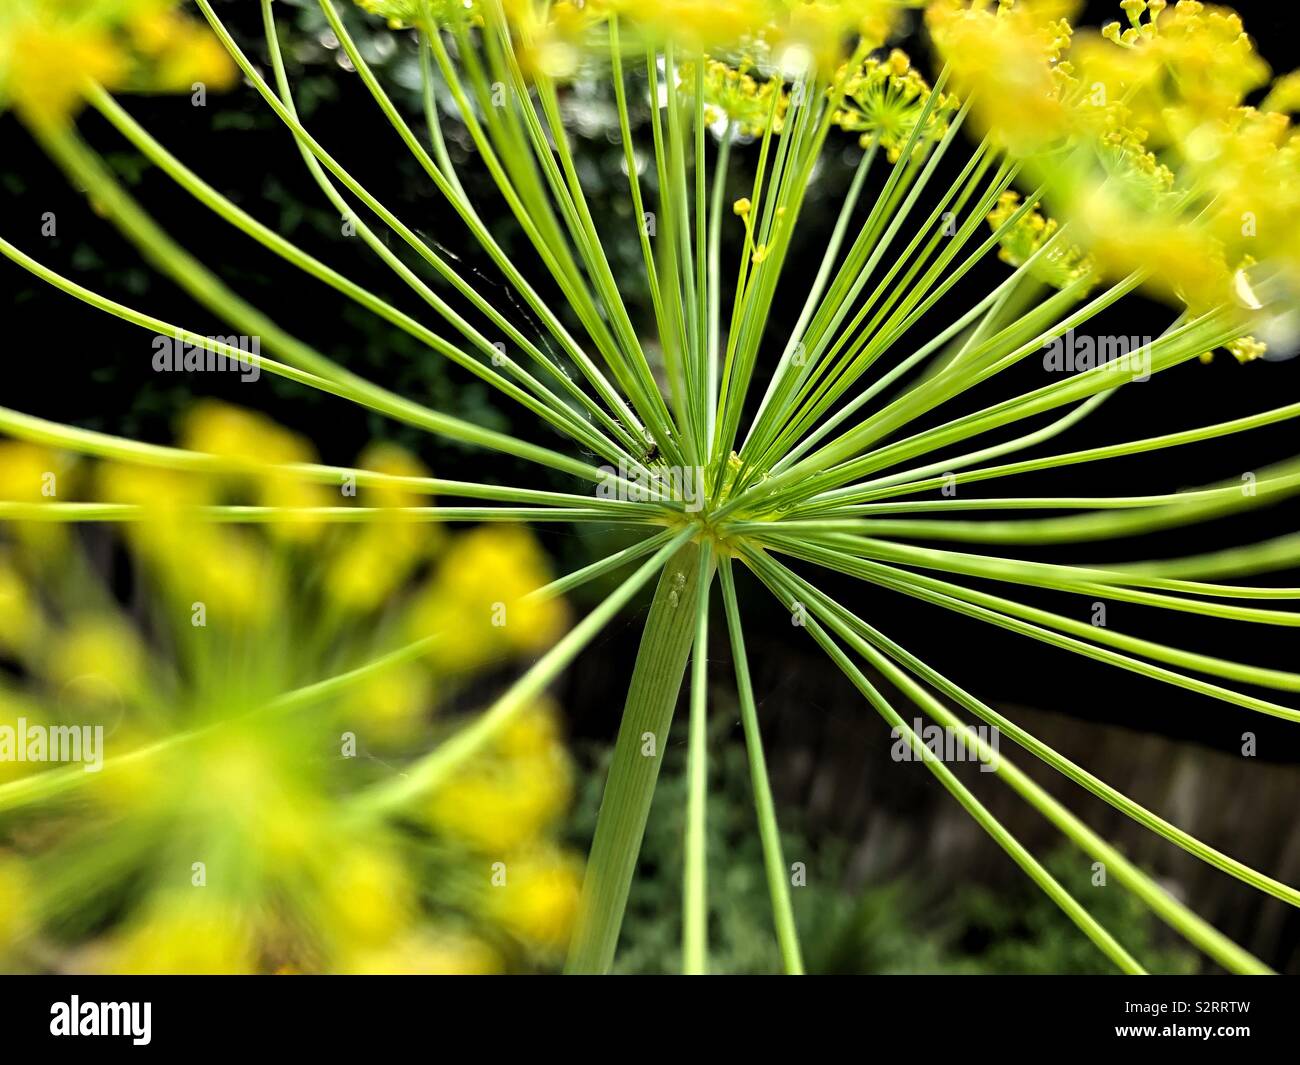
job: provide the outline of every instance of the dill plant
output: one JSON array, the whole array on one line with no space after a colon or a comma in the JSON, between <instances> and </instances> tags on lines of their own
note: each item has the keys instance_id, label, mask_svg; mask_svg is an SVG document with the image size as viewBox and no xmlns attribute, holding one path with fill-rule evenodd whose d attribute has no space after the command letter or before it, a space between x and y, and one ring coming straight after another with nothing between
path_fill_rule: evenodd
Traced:
<instances>
[{"instance_id":1,"label":"dill plant","mask_svg":"<svg viewBox=\"0 0 1300 1065\"><path fill-rule=\"evenodd\" d=\"M1251 625L1296 626L1295 589L1231 582L1295 563L1293 536L1194 556L1090 566L1022 559L1016 549L1129 538L1243 511L1294 491L1296 461L1188 493L1116 496L967 495L987 482L1212 441L1297 417L1300 403L1156 436L1061 452L1050 445L1121 389L1222 349L1244 362L1294 349L1297 228L1296 77L1279 78L1256 107L1244 102L1271 78L1234 13L1197 3L1123 0L1123 21L1075 35L1062 3L865 0L624 3L619 0L361 0L419 50L425 122L412 126L369 67L336 0L318 4L362 86L437 191L446 224L463 226L527 310L527 326L359 180L299 117L271 0L261 0L264 40L236 41L209 0L196 0L213 38L184 23L151 38L132 19L171 11L164 3L87 4L71 16L40 0L20 0L0 22L6 96L51 156L156 267L237 332L262 338L261 370L434 434L532 462L573 479L572 492L408 476L401 487L474 504L399 507L408 520L622 523L644 531L638 542L546 586L549 595L625 568L632 572L471 724L350 801L359 815L388 817L433 791L502 731L642 588L656 582L600 805L567 969L604 972L611 963L667 734L683 685L689 710L682 969L707 972L708 648L729 642L776 937L787 972L803 969L748 662L737 569L768 589L946 789L1119 970L1136 974L1143 966L961 782L878 686L883 679L929 721L957 732L992 764L992 750L968 722L990 725L1023 750L1173 845L1292 906L1300 891L1202 842L1071 761L889 636L887 620L854 613L829 591L849 578L1240 708L1295 722L1300 711L1239 687L1296 691L1300 675L1180 649L1021 602L1017 590L1038 589ZM75 130L85 104L199 203L297 268L495 388L573 442L562 451L473 424L357 376L236 295L130 196ZM429 310L437 330L303 250L230 200L135 121L114 92L233 80L235 70L294 138L323 197ZM578 144L565 120L570 87L594 82L611 88L653 322L634 322L583 189ZM999 751L995 774L1190 944L1233 972L1266 967L1189 910ZM1124 359L1097 362L964 414L945 417L945 405L1006 382L1010 370L1140 291L1170 306L1167 329ZM187 469L210 457L87 432L3 410L0 427L16 438L132 463ZM517 262L466 190L441 125L452 112L537 259ZM23 269L109 314L222 354L230 349L72 281L3 239L0 250ZM812 235L798 225L836 138L859 138L861 157L830 232ZM210 521L385 521L391 510L272 503L194 510ZM128 520L130 503L2 503L8 520ZM892 42L921 9L938 59L932 81ZM383 484L376 472L285 462L275 475L320 487L346 476ZM974 301L958 286L996 256L1010 269ZM822 256L811 279L788 270L791 252L812 240ZM31 781L0 787L7 807L41 798ZM751 177L747 196L728 198L742 158ZM800 307L793 330L777 330L774 307ZM984 546L970 553L927 546L938 540ZM972 587L970 578L1007 584L1006 596ZM711 605L720 601L725 632L711 629ZM648 132L630 117L648 105Z\"/></svg>"}]
</instances>

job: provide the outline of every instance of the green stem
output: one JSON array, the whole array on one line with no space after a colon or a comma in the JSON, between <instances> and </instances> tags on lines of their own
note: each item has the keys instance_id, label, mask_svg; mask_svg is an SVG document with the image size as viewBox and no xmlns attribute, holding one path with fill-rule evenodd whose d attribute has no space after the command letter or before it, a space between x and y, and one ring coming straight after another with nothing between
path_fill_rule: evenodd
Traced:
<instances>
[{"instance_id":1,"label":"green stem","mask_svg":"<svg viewBox=\"0 0 1300 1065\"><path fill-rule=\"evenodd\" d=\"M730 637L756 813L777 937L785 973L802 974L804 970L789 888L786 865L763 750L762 742L730 559L724 556L720 564L720 576Z\"/></svg>"},{"instance_id":2,"label":"green stem","mask_svg":"<svg viewBox=\"0 0 1300 1065\"><path fill-rule=\"evenodd\" d=\"M698 581L698 547L688 543L664 569L650 609L629 688L587 866L578 917L565 968L567 973L605 973L612 962L653 794L695 630L695 605Z\"/></svg>"}]
</instances>

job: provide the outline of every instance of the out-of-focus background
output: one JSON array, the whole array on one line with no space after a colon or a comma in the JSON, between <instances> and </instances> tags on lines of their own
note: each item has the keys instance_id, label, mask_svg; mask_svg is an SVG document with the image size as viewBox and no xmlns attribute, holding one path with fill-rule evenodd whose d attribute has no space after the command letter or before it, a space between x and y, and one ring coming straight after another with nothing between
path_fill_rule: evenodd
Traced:
<instances>
[{"instance_id":1,"label":"out-of-focus background","mask_svg":"<svg viewBox=\"0 0 1300 1065\"><path fill-rule=\"evenodd\" d=\"M891 761L889 731L791 618L758 587L743 585L756 690L788 860L806 864L807 885L794 893L810 969L820 971L1107 972L1108 965L919 765ZM1300 744L1285 724L1084 660L882 592L844 586L831 589L887 633L1076 762L1199 838L1287 883L1300 883ZM144 440L168 442L198 393L264 412L313 442L323 461L348 465L369 441L399 443L440 476L568 489L561 476L424 436L265 375L258 383L152 372L149 335L87 309L4 263L6 407ZM235 288L343 364L443 411L547 443L557 442L465 374L312 283L195 206L89 115L82 129L153 212ZM418 315L426 312L341 225L304 170L292 139L245 86L193 108L186 98L128 99L128 108L165 145L243 207L350 276ZM489 298L511 299L370 101L312 0L281 0L275 5L303 120L317 137L428 240L465 259ZM11 116L0 116L0 177L8 236L67 273L204 334L230 332L153 273L68 186ZM743 973L778 968L726 649L717 647L710 883L715 967ZM1218 928L1277 969L1300 973L1300 919L1292 910L1199 863L1025 756L1017 763ZM1300 360L1239 364L1223 356L1130 388L1057 442L1061 451L1201 424L1275 405L1300 384ZM639 638L644 602L607 630L554 691L580 783L559 833L580 852L590 838L607 758ZM1093 887L1091 863L990 776L957 770L975 792L1128 947L1159 971L1204 971L1208 967L1116 886ZM655 804L617 966L624 971L669 971L678 965L684 734L675 736ZM651 320L611 99L599 89L573 89L566 114L581 142L580 175L625 299L641 324ZM1286 426L1199 451L1185 463L1158 456L1025 479L1025 491L1046 494L1067 483L1071 494L1173 491L1226 478L1294 454L1294 436ZM1111 627L1226 657L1291 668L1297 657L1290 632L1157 615L1112 602ZM1078 544L1069 562L1180 555L1294 530L1296 509L1281 507L1122 546ZM410 36L350 10L347 17L370 62L417 123L421 78ZM852 137L823 161L799 227L810 235L787 275L811 277L858 155ZM521 263L533 258L450 109L444 126L470 196L490 210L492 232ZM622 542L616 529L539 528L535 535L561 573ZM1295 65L1279 4L1236 4L1275 70ZM252 55L264 62L257 5L221 0L214 5ZM1117 332L1152 336L1170 320L1168 309L1128 299ZM753 161L742 149L733 168L734 196L743 195ZM597 583L571 597L578 614L609 589ZM1118 17L1118 6L1090 3L1081 24ZM40 218L54 211L58 236L40 237ZM1001 268L993 265L959 289L970 293ZM793 324L803 293L775 315ZM1241 756L1243 732L1256 734L1256 755ZM928 70L924 42L902 42ZM1298 584L1297 574L1279 573L1271 583ZM989 391L962 401L982 405L996 397Z\"/></svg>"}]
</instances>

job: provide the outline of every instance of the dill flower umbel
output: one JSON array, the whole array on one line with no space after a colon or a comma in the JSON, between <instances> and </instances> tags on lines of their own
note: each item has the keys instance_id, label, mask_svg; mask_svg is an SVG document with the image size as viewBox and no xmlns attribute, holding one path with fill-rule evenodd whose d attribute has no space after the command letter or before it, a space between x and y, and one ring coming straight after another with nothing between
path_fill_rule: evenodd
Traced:
<instances>
[{"instance_id":1,"label":"dill flower umbel","mask_svg":"<svg viewBox=\"0 0 1300 1065\"><path fill-rule=\"evenodd\" d=\"M954 70L954 80L971 92L975 110L1042 186L1054 214L1071 221L1071 239L1089 253L1103 277L1120 278L1136 270L1154 293L1197 312L1222 305L1234 308L1244 330L1290 332L1274 310L1300 287L1294 252L1300 221L1295 175L1300 172L1296 133L1284 110L1261 110L1245 105L1246 95L1268 83L1269 73L1234 11L1188 0L1173 4L1129 0L1121 5L1128 23L1077 33L1047 5L936 3L927 12L938 47ZM1006 81L1023 84L1024 92L1008 98ZM1013 114L1009 99L1028 106L1027 116ZM990 46L981 49L975 37L987 32ZM995 69L1005 61L1011 74L1003 79ZM1294 340L1279 333L1275 340L1287 348ZM1285 101L1285 77L1276 99Z\"/></svg>"},{"instance_id":2,"label":"dill flower umbel","mask_svg":"<svg viewBox=\"0 0 1300 1065\"><path fill-rule=\"evenodd\" d=\"M1015 268L1029 263L1032 276L1056 288L1062 289L1083 279L1093 277L1095 269L1091 259L1075 245L1058 239L1059 226L1055 219L1048 219L1035 207L1014 221L1003 233L999 241L999 258ZM1018 192L1010 190L1003 193L996 208L986 217L990 226L995 232L1016 215L1022 202ZM1053 245L1035 259L1036 254L1048 244Z\"/></svg>"},{"instance_id":3,"label":"dill flower umbel","mask_svg":"<svg viewBox=\"0 0 1300 1065\"><path fill-rule=\"evenodd\" d=\"M775 77L763 78L752 58L744 57L733 66L716 59L707 59L704 64L703 91L706 119L711 126L726 128L729 124L742 136L758 137L769 128L779 133L784 114L788 107L788 96L782 81ZM688 100L694 96L697 80L695 63L688 62L681 65L678 72L681 93Z\"/></svg>"},{"instance_id":4,"label":"dill flower umbel","mask_svg":"<svg viewBox=\"0 0 1300 1065\"><path fill-rule=\"evenodd\" d=\"M836 89L844 95L835 117L836 124L846 131L861 133L860 144L865 149L874 141L882 146L891 162L895 162L918 124L922 126L914 151L919 155L924 153L927 145L940 139L947 130L956 101L950 96L940 93L933 104L928 106L931 88L913 68L907 54L894 48L884 60L868 57L857 67L844 67L834 80Z\"/></svg>"},{"instance_id":5,"label":"dill flower umbel","mask_svg":"<svg viewBox=\"0 0 1300 1065\"><path fill-rule=\"evenodd\" d=\"M34 792L80 800L0 850L0 957L8 968L42 967L51 957L72 968L109 972L263 972L498 971L549 958L567 939L581 863L554 840L571 798L570 767L555 706L539 696L446 762L446 779L396 804L367 805L395 758L419 764L433 738L456 734L475 718L448 709L472 673L543 651L562 633L566 615L553 601L525 599L548 579L539 550L524 530L502 526L459 534L433 529L426 508L431 477L412 456L391 444L367 448L354 497L302 440L260 414L208 403L183 420L186 448L148 453L183 458L185 472L122 461L96 461L79 485L99 498L79 501L71 482L45 503L130 515L131 579L151 592L148 619L133 618L92 573L75 542L66 540L55 557L37 551L7 523L0 534L0 653L17 666L0 673L0 737L49 728L100 730L94 771L37 760L0 759L0 811L24 805ZM9 497L0 504L42 521L26 481L64 463L55 451L10 441ZM348 499L357 523L314 529L310 540L276 534L330 495L322 478L335 482L335 504ZM110 921L78 922L110 905L127 883L135 888ZM210 519L252 513L265 519L260 527ZM439 652L440 626L465 654ZM356 592L367 581L379 585L379 597ZM370 552L380 543L387 548L386 567ZM499 862L509 890L490 879ZM418 574L432 566L435 575L417 589ZM492 624L498 602L512 613ZM344 584L333 574L361 566ZM24 906L5 902L21 890Z\"/></svg>"}]
</instances>

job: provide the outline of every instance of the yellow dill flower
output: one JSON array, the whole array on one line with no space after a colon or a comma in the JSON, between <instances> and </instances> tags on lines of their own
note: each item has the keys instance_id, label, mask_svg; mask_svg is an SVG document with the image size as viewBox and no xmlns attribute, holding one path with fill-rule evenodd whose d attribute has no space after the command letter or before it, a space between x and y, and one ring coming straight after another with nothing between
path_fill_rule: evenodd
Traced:
<instances>
[{"instance_id":1,"label":"yellow dill flower","mask_svg":"<svg viewBox=\"0 0 1300 1065\"><path fill-rule=\"evenodd\" d=\"M394 444L386 443L368 446L358 458L358 466L365 470L383 474L393 478L424 479L431 477L428 469L413 455L405 449ZM363 491L366 505L396 508L429 505L431 500L428 494L414 491L409 487L395 482L383 482L365 486Z\"/></svg>"},{"instance_id":2,"label":"yellow dill flower","mask_svg":"<svg viewBox=\"0 0 1300 1065\"><path fill-rule=\"evenodd\" d=\"M582 3L571 0L558 0L554 3L540 3L535 0L506 0L503 6L507 22L515 39L515 52L523 75L528 81L539 75L552 79L568 79L578 72L594 28L606 19L608 12L599 2Z\"/></svg>"},{"instance_id":3,"label":"yellow dill flower","mask_svg":"<svg viewBox=\"0 0 1300 1065\"><path fill-rule=\"evenodd\" d=\"M551 699L539 698L526 711L516 716L496 737L495 750L505 758L539 758L567 764L567 755L562 741L560 709Z\"/></svg>"},{"instance_id":4,"label":"yellow dill flower","mask_svg":"<svg viewBox=\"0 0 1300 1065\"><path fill-rule=\"evenodd\" d=\"M1171 8L1165 3L1128 0L1121 4L1129 25L1074 37L1063 5L1019 2L985 3L941 0L926 12L931 31L959 91L973 93L973 107L982 124L1027 164L1025 173L1048 185L1053 209L1070 222L1074 246L1040 262L1057 283L1073 280L1085 266L1111 277L1139 270L1149 274L1148 289L1197 310L1235 303L1233 262L1250 257L1287 266L1294 284L1300 277L1300 188L1297 143L1284 110L1300 99L1300 81L1282 83L1265 111L1240 106L1244 95L1265 83L1268 73L1233 11L1184 0ZM1055 224L1032 212L1001 242L1004 261L1021 262L1057 230ZM1006 198L989 218L997 226L1016 206Z\"/></svg>"},{"instance_id":5,"label":"yellow dill flower","mask_svg":"<svg viewBox=\"0 0 1300 1065\"><path fill-rule=\"evenodd\" d=\"M431 794L425 808L428 823L439 832L485 854L500 855L536 840L565 812L572 798L573 767L560 739L557 712L551 704L543 702L529 709L499 737L489 752L461 770Z\"/></svg>"},{"instance_id":6,"label":"yellow dill flower","mask_svg":"<svg viewBox=\"0 0 1300 1065\"><path fill-rule=\"evenodd\" d=\"M184 417L180 439L183 447L223 457L252 468L271 463L311 462L315 457L314 450L306 440L282 428L265 416L216 401L206 400L195 405Z\"/></svg>"},{"instance_id":7,"label":"yellow dill flower","mask_svg":"<svg viewBox=\"0 0 1300 1065\"><path fill-rule=\"evenodd\" d=\"M43 615L39 604L30 592L27 583L12 562L4 553L0 551L0 652L24 656L35 650L44 630Z\"/></svg>"},{"instance_id":8,"label":"yellow dill flower","mask_svg":"<svg viewBox=\"0 0 1300 1065\"><path fill-rule=\"evenodd\" d=\"M1252 336L1243 336L1225 345L1224 349L1236 359L1238 363L1243 364L1262 358L1266 354L1268 349L1267 344L1258 340ZM1200 361L1207 364L1213 361L1215 353L1212 349L1200 355Z\"/></svg>"},{"instance_id":9,"label":"yellow dill flower","mask_svg":"<svg viewBox=\"0 0 1300 1065\"><path fill-rule=\"evenodd\" d=\"M1276 78L1270 87L1269 91L1260 104L1260 110L1270 112L1294 113L1300 110L1300 70L1295 70Z\"/></svg>"},{"instance_id":10,"label":"yellow dill flower","mask_svg":"<svg viewBox=\"0 0 1300 1065\"><path fill-rule=\"evenodd\" d=\"M39 22L34 19L6 33L0 24L0 104L10 100L28 121L47 123L60 121L79 107L86 78L97 81L111 88L120 88L126 80L129 65L118 43L110 32L98 26Z\"/></svg>"},{"instance_id":11,"label":"yellow dill flower","mask_svg":"<svg viewBox=\"0 0 1300 1065\"><path fill-rule=\"evenodd\" d=\"M437 633L439 637L432 652L435 662L448 672L472 669L503 653L535 653L549 646L563 631L568 617L560 600L528 599L528 595L550 580L549 566L530 533L521 527L505 525L479 527L454 539L442 557L422 596L411 612L409 623L415 637Z\"/></svg>"},{"instance_id":12,"label":"yellow dill flower","mask_svg":"<svg viewBox=\"0 0 1300 1065\"><path fill-rule=\"evenodd\" d=\"M1158 216L1145 218L1138 211L1109 209L1104 197L1093 197L1097 212L1092 216L1093 228L1087 247L1106 276L1123 276L1135 270L1147 271L1149 278L1145 287L1163 299L1181 304L1198 313L1231 301L1234 273L1228 266L1222 245L1203 229L1189 225L1182 219Z\"/></svg>"},{"instance_id":13,"label":"yellow dill flower","mask_svg":"<svg viewBox=\"0 0 1300 1065\"><path fill-rule=\"evenodd\" d=\"M1203 192L1205 203L1202 220L1224 247L1229 260L1269 261L1270 266L1278 261L1291 262L1293 274L1300 229L1300 141L1286 114L1245 107L1232 110L1223 122L1206 123L1186 139L1190 157L1185 170Z\"/></svg>"},{"instance_id":14,"label":"yellow dill flower","mask_svg":"<svg viewBox=\"0 0 1300 1065\"><path fill-rule=\"evenodd\" d=\"M1061 69L1061 59L1070 42L1072 30L1067 20L1059 15L1060 5L1025 3L988 8L980 1L944 0L927 7L926 20L939 53L951 70L954 89L964 99L970 99L978 121L988 132L1015 154L1028 154L1046 149L1068 132L1071 122L1070 110L1064 98L1070 83L1068 68Z\"/></svg>"},{"instance_id":15,"label":"yellow dill flower","mask_svg":"<svg viewBox=\"0 0 1300 1065\"><path fill-rule=\"evenodd\" d=\"M13 852L0 850L0 959L5 958L25 937L31 928L33 916L33 887L30 876L23 861Z\"/></svg>"},{"instance_id":16,"label":"yellow dill flower","mask_svg":"<svg viewBox=\"0 0 1300 1065\"><path fill-rule=\"evenodd\" d=\"M1146 145L1146 131L1130 123L1126 107L1114 105L1106 109L1103 125L1098 132L1098 152L1108 183L1121 192L1127 202L1140 211L1161 210L1171 205L1176 176Z\"/></svg>"},{"instance_id":17,"label":"yellow dill flower","mask_svg":"<svg viewBox=\"0 0 1300 1065\"><path fill-rule=\"evenodd\" d=\"M756 69L750 59L743 57L735 67L711 58L705 62L703 85L706 122L711 125L735 124L736 131L745 136L761 136L770 124L773 132L779 132L790 101L782 83L776 78L755 78ZM695 63L685 63L679 69L680 91L693 101L697 80Z\"/></svg>"},{"instance_id":18,"label":"yellow dill flower","mask_svg":"<svg viewBox=\"0 0 1300 1065\"><path fill-rule=\"evenodd\" d=\"M17 441L0 441L0 501L35 502L68 498L68 494L61 475L68 465L67 459L45 447Z\"/></svg>"},{"instance_id":19,"label":"yellow dill flower","mask_svg":"<svg viewBox=\"0 0 1300 1065\"><path fill-rule=\"evenodd\" d=\"M368 745L393 746L409 740L418 731L434 702L433 682L427 671L418 665L408 664L387 669L357 685L344 701L346 720L350 723L355 721L359 732L363 730Z\"/></svg>"},{"instance_id":20,"label":"yellow dill flower","mask_svg":"<svg viewBox=\"0 0 1300 1065\"><path fill-rule=\"evenodd\" d=\"M608 7L635 32L652 42L673 41L690 53L718 54L740 50L766 28L770 27L777 13L777 5L769 0L720 0L702 4L695 0L658 0L654 3L645 3L640 0L609 0Z\"/></svg>"},{"instance_id":21,"label":"yellow dill flower","mask_svg":"<svg viewBox=\"0 0 1300 1065\"><path fill-rule=\"evenodd\" d=\"M146 518L121 528L136 549L132 586L163 589L150 603L147 645L131 616L88 612L63 581L41 586L51 602L21 701L0 690L0 722L64 721L46 709L66 705L69 694L113 697L111 722L99 771L73 777L81 803L59 808L36 836L45 873L32 887L35 915L130 897L131 911L115 910L94 935L54 944L59 966L111 972L395 971L484 972L504 970L521 951L552 940L571 922L562 879L543 879L525 862L519 873L533 888L514 910L511 930L479 906L474 888L488 852L501 861L544 842L572 800L573 772L554 705L541 701L507 723L489 747L448 777L450 802L431 816L424 797L402 812L435 829L448 846L416 855L384 819L357 820L351 800L387 771L371 751L383 744L407 757L421 754L420 733L437 694L427 662L389 663L379 671L354 670L406 642L402 624L411 593L389 613L341 615L320 580L300 569L320 552L285 551L263 527L208 522L196 507L257 486L269 458L286 463L311 457L296 438L256 415L217 406L187 423L187 441L223 458L213 471L178 473L120 462L96 462L90 484L115 501L147 505ZM552 603L536 614L517 601L550 577L544 557L525 528L489 527L452 538L432 577L458 639L471 612L500 652L529 652L554 639L564 624L564 609ZM358 487L365 504L386 507L428 501L416 482L427 473L410 454L380 446L363 453L364 465L398 480ZM18 545L0 552L0 626L29 630L31 551ZM429 926L435 912L471 910L465 932ZM11 878L0 860L0 906L16 925L20 911L6 902ZM77 809L92 812L94 831L61 829ZM508 603L508 624L493 628L488 594ZM31 772L30 764L2 761L0 777L14 780ZM515 943L507 954L485 945L491 941ZM135 531L156 525L166 530L136 539ZM473 664L447 658L461 672Z\"/></svg>"},{"instance_id":22,"label":"yellow dill flower","mask_svg":"<svg viewBox=\"0 0 1300 1065\"><path fill-rule=\"evenodd\" d=\"M784 0L779 6L780 12L764 35L769 42L778 65L797 72L806 56L808 69L830 73L847 58L848 49L856 38L864 49L873 50L882 46L900 29L907 8L920 5L891 0Z\"/></svg>"},{"instance_id":23,"label":"yellow dill flower","mask_svg":"<svg viewBox=\"0 0 1300 1065\"><path fill-rule=\"evenodd\" d=\"M248 974L256 971L253 931L241 907L221 900L207 890L194 889L188 894L176 893L155 903L98 954L99 967L104 971L128 975L229 975Z\"/></svg>"},{"instance_id":24,"label":"yellow dill flower","mask_svg":"<svg viewBox=\"0 0 1300 1065\"><path fill-rule=\"evenodd\" d=\"M215 497L215 486L211 478L199 472L185 473L153 467L117 462L101 462L95 470L94 485L96 497L102 501L136 505L146 508L160 516L178 517L188 509L212 501Z\"/></svg>"},{"instance_id":25,"label":"yellow dill flower","mask_svg":"<svg viewBox=\"0 0 1300 1065\"><path fill-rule=\"evenodd\" d=\"M410 548L408 531L420 528L413 522L375 522L362 528L343 530L343 538L331 555L324 577L325 589L333 601L349 611L370 611L381 605L411 572L418 558Z\"/></svg>"},{"instance_id":26,"label":"yellow dill flower","mask_svg":"<svg viewBox=\"0 0 1300 1065\"><path fill-rule=\"evenodd\" d=\"M1059 225L1055 219L1047 219L1036 206L1023 215L1000 238L999 259L1015 267L1023 265L1059 231ZM1036 260L1030 270L1031 276L1060 289L1095 273L1093 261L1079 248L1070 242L1060 241ZM986 217L991 229L996 231L1012 217L1020 207L1021 199L1018 193L1008 190L1002 194L997 205Z\"/></svg>"},{"instance_id":27,"label":"yellow dill flower","mask_svg":"<svg viewBox=\"0 0 1300 1065\"><path fill-rule=\"evenodd\" d=\"M330 855L328 874L321 881L324 926L342 941L357 947L382 946L409 927L415 910L414 888L402 863L394 856L377 847L357 844Z\"/></svg>"},{"instance_id":28,"label":"yellow dill flower","mask_svg":"<svg viewBox=\"0 0 1300 1065\"><path fill-rule=\"evenodd\" d=\"M315 450L306 439L284 429L265 416L215 401L198 403L187 415L183 422L182 443L187 448L219 456L229 461L233 471L227 479L232 485L250 490L259 505L297 510L338 504L341 500L322 485L304 480L275 467L316 461ZM302 513L271 524L273 533L288 539L300 540L314 538L321 528L319 519Z\"/></svg>"},{"instance_id":29,"label":"yellow dill flower","mask_svg":"<svg viewBox=\"0 0 1300 1065\"><path fill-rule=\"evenodd\" d=\"M44 669L50 680L66 693L87 701L116 703L139 691L144 671L145 653L133 630L116 617L105 615L86 615L73 619L52 638L46 650Z\"/></svg>"},{"instance_id":30,"label":"yellow dill flower","mask_svg":"<svg viewBox=\"0 0 1300 1065\"><path fill-rule=\"evenodd\" d=\"M428 928L402 938L381 950L360 951L350 956L342 967L344 972L360 975L491 975L503 972L505 968L501 955L481 939L458 929Z\"/></svg>"},{"instance_id":31,"label":"yellow dill flower","mask_svg":"<svg viewBox=\"0 0 1300 1065\"><path fill-rule=\"evenodd\" d=\"M360 526L343 530L325 571L325 586L333 600L350 611L372 610L389 597L441 540L441 527L435 523L396 513ZM413 490L412 483L429 477L427 469L407 450L385 443L367 448L357 461L360 468L412 482L388 481L360 486L358 499L365 507L388 508L428 507L435 503L430 495Z\"/></svg>"},{"instance_id":32,"label":"yellow dill flower","mask_svg":"<svg viewBox=\"0 0 1300 1065\"><path fill-rule=\"evenodd\" d=\"M854 68L843 67L837 75L836 84L843 92L843 99L834 117L836 124L846 131L860 133L860 144L865 149L874 141L884 147L890 162L897 161L903 147L921 120L931 89L900 49L894 49L885 60L870 57ZM917 143L918 150L942 138L948 128L951 114L956 102L951 96L941 95L925 118Z\"/></svg>"},{"instance_id":33,"label":"yellow dill flower","mask_svg":"<svg viewBox=\"0 0 1300 1065\"><path fill-rule=\"evenodd\" d=\"M365 506L387 508L432 507L436 501L426 490L416 491L414 482L431 478L429 470L411 453L392 443L367 447L358 460L358 466L365 470L383 474L391 478L404 478L408 483L389 481L365 485L360 494L361 501ZM394 515L394 520L385 525L385 538L391 549L411 554L433 547L440 541L442 530L438 524L426 521L409 521Z\"/></svg>"},{"instance_id":34,"label":"yellow dill flower","mask_svg":"<svg viewBox=\"0 0 1300 1065\"><path fill-rule=\"evenodd\" d=\"M175 13L176 0L87 0L73 5L60 0L7 0L0 12L0 107L11 103L26 120L40 125L64 122L80 108L86 84L96 81L111 90L160 92L189 91L196 83L212 89L228 89L236 81L236 67L207 27Z\"/></svg>"},{"instance_id":35,"label":"yellow dill flower","mask_svg":"<svg viewBox=\"0 0 1300 1065\"><path fill-rule=\"evenodd\" d=\"M147 86L153 92L189 92L196 83L217 89L230 89L237 80L236 68L222 45L209 31L207 26L181 16L166 5L146 4L126 22L126 34L136 53L148 68Z\"/></svg>"},{"instance_id":36,"label":"yellow dill flower","mask_svg":"<svg viewBox=\"0 0 1300 1065\"><path fill-rule=\"evenodd\" d=\"M1096 85L1105 85L1108 95L1117 100L1122 97L1133 111L1137 123L1150 134L1152 144L1163 145L1177 138L1179 129L1190 129L1223 116L1228 111L1241 105L1247 95L1269 81L1269 67L1256 53L1239 16L1231 9L1184 0L1172 5L1127 0L1122 4L1129 26L1113 21L1099 32L1082 35L1071 56L1086 92Z\"/></svg>"},{"instance_id":37,"label":"yellow dill flower","mask_svg":"<svg viewBox=\"0 0 1300 1065\"><path fill-rule=\"evenodd\" d=\"M192 613L194 604L202 604L205 624L243 626L261 624L271 619L283 601L282 577L262 542L249 531L228 526L192 526L186 547L164 559L165 576L186 614Z\"/></svg>"},{"instance_id":38,"label":"yellow dill flower","mask_svg":"<svg viewBox=\"0 0 1300 1065\"><path fill-rule=\"evenodd\" d=\"M485 889L484 912L506 930L532 948L546 952L560 951L567 943L576 918L581 888L582 863L571 855L554 848L543 848L504 859L504 882Z\"/></svg>"}]
</instances>

